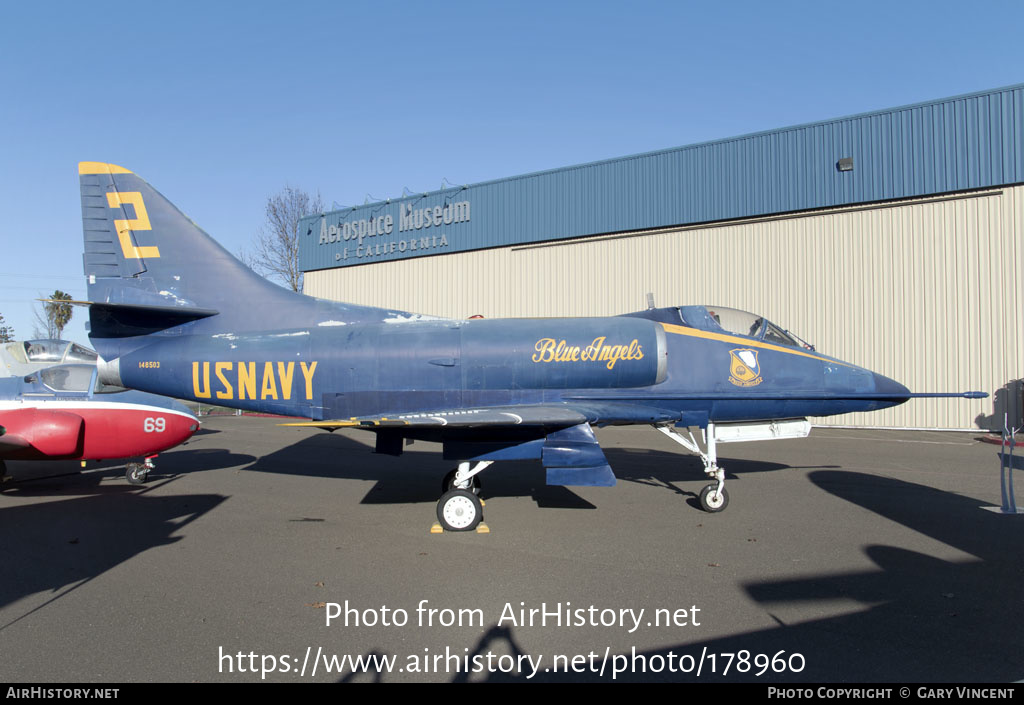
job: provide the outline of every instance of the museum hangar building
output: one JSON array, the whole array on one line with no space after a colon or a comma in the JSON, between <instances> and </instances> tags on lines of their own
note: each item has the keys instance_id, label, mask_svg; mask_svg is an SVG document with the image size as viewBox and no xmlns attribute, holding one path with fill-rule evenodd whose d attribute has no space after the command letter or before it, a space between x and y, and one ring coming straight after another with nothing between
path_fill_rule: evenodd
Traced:
<instances>
[{"instance_id":1,"label":"museum hangar building","mask_svg":"<svg viewBox=\"0 0 1024 705\"><path fill-rule=\"evenodd\" d=\"M817 421L868 426L954 429L1001 428L1005 411L1011 424L1021 424L1020 394L1024 349L1024 296L1021 273L1024 226L1024 84L898 108L430 192L310 216L301 222L300 267L305 273L304 293L324 298L448 317L534 317L615 315L647 308L649 292L657 306L704 304L742 309L757 313L815 345L818 351L892 377L918 392L983 390L990 399L917 399L890 410Z\"/></svg>"}]
</instances>

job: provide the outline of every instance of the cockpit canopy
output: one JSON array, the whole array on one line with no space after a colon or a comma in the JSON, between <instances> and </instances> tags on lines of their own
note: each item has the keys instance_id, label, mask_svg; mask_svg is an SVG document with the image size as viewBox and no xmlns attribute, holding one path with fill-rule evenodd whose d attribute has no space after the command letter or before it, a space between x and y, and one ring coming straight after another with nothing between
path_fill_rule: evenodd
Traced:
<instances>
[{"instance_id":1,"label":"cockpit canopy","mask_svg":"<svg viewBox=\"0 0 1024 705\"><path fill-rule=\"evenodd\" d=\"M99 394L123 392L125 388L104 384L97 378L95 365L77 364L65 364L43 369L38 374L38 378L48 390L58 393L86 394L91 390ZM33 373L30 378L36 378Z\"/></svg>"},{"instance_id":2,"label":"cockpit canopy","mask_svg":"<svg viewBox=\"0 0 1024 705\"><path fill-rule=\"evenodd\" d=\"M48 388L56 392L87 392L91 388L95 367L84 365L61 365L42 370L39 375L43 384Z\"/></svg>"},{"instance_id":3,"label":"cockpit canopy","mask_svg":"<svg viewBox=\"0 0 1024 705\"><path fill-rule=\"evenodd\" d=\"M794 336L758 315L735 309L725 307L693 305L679 307L679 313L685 325L705 331L745 336L773 344L795 347L804 347Z\"/></svg>"},{"instance_id":4,"label":"cockpit canopy","mask_svg":"<svg viewBox=\"0 0 1024 705\"><path fill-rule=\"evenodd\" d=\"M69 341L54 339L44 339L15 342L8 344L6 348L15 360L21 363L76 363L95 364L97 360L97 355L94 351Z\"/></svg>"},{"instance_id":5,"label":"cockpit canopy","mask_svg":"<svg viewBox=\"0 0 1024 705\"><path fill-rule=\"evenodd\" d=\"M688 306L661 308L652 308L642 311L625 315L633 317L639 317L674 325L681 325L713 333L742 336L772 344L814 350L814 346L758 315L727 307L693 305Z\"/></svg>"}]
</instances>

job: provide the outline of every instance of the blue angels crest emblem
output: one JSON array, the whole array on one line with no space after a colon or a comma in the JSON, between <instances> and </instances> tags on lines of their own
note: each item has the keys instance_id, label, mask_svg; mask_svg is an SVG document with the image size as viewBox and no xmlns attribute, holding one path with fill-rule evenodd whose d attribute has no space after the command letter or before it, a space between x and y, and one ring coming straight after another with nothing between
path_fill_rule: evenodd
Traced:
<instances>
[{"instance_id":1,"label":"blue angels crest emblem","mask_svg":"<svg viewBox=\"0 0 1024 705\"><path fill-rule=\"evenodd\" d=\"M759 367L757 351L749 349L734 349L730 351L731 360L729 381L734 385L744 387L756 386L763 381Z\"/></svg>"}]
</instances>

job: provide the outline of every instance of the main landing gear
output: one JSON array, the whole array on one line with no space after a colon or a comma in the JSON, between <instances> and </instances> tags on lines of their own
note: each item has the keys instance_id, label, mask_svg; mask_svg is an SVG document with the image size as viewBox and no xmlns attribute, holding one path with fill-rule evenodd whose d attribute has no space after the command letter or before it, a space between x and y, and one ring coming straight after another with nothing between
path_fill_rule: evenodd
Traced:
<instances>
[{"instance_id":1,"label":"main landing gear","mask_svg":"<svg viewBox=\"0 0 1024 705\"><path fill-rule=\"evenodd\" d=\"M728 505L729 498L724 486L725 477L724 470L717 465L716 441L714 423L709 423L704 435L707 451L702 451L696 439L688 429L686 438L673 426L653 426L659 431L675 442L683 446L693 453L700 456L704 465L704 472L715 481L703 488L698 496L701 508L708 512L715 513L723 511Z\"/></svg>"},{"instance_id":2,"label":"main landing gear","mask_svg":"<svg viewBox=\"0 0 1024 705\"><path fill-rule=\"evenodd\" d=\"M471 531L477 529L482 519L482 511L483 503L478 496L480 485L478 474L491 465L494 461L481 461L470 467L471 463L467 461L459 464L458 468L448 473L442 483L442 495L437 504L437 517L441 527L446 531Z\"/></svg>"},{"instance_id":3,"label":"main landing gear","mask_svg":"<svg viewBox=\"0 0 1024 705\"><path fill-rule=\"evenodd\" d=\"M141 485L147 481L149 473L156 467L153 461L157 456L153 455L145 458L143 463L134 462L128 463L126 467L126 478L129 484L136 485Z\"/></svg>"}]
</instances>

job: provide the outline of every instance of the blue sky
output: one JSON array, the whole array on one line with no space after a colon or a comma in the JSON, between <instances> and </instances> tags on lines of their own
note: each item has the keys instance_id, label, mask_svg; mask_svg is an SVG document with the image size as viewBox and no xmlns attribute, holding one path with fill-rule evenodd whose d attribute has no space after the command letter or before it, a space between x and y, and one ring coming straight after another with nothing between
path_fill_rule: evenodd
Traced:
<instances>
[{"instance_id":1,"label":"blue sky","mask_svg":"<svg viewBox=\"0 0 1024 705\"><path fill-rule=\"evenodd\" d=\"M326 204L351 205L440 187L442 182L470 183L903 105L1024 82L1024 2L556 2L185 2L168 3L39 2L0 4L0 244L0 311L20 339L32 336L34 298L58 288L84 299L77 161L110 161L139 173L231 251L245 247L263 224L265 200L287 185L322 194ZM84 310L78 309L64 336L87 344Z\"/></svg>"}]
</instances>

